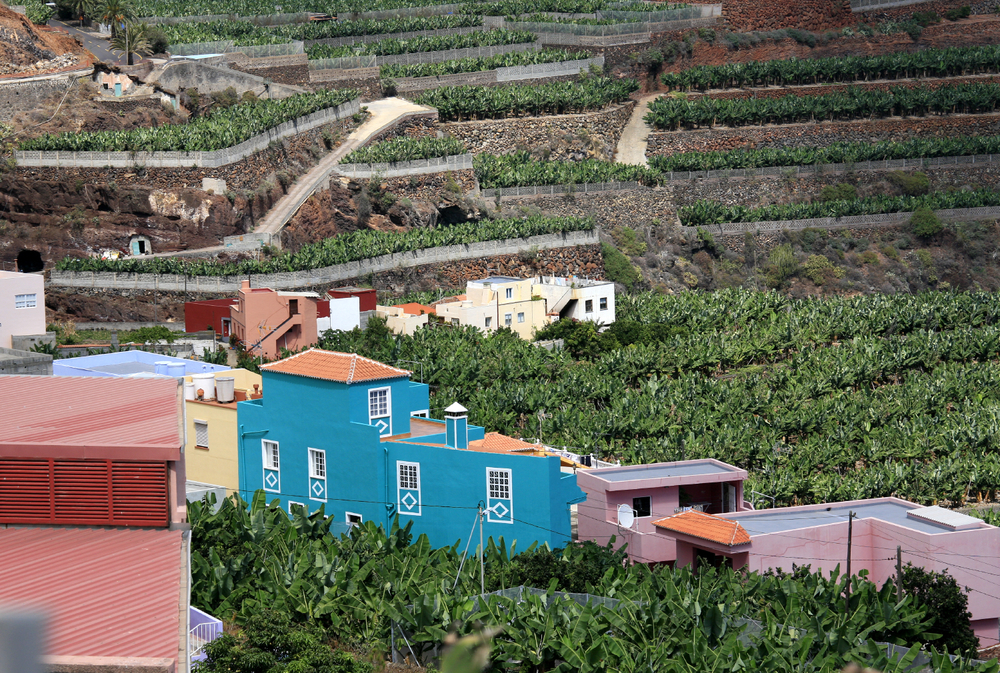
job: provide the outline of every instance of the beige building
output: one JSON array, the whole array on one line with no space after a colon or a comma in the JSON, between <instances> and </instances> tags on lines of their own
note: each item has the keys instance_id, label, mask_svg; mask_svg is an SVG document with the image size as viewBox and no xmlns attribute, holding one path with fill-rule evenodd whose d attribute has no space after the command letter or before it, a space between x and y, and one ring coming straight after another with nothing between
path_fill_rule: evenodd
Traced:
<instances>
[{"instance_id":1,"label":"beige building","mask_svg":"<svg viewBox=\"0 0 1000 673\"><path fill-rule=\"evenodd\" d=\"M435 307L437 313L444 321L456 326L471 325L485 332L490 332L500 328L509 328L524 339L531 339L536 331L563 317L579 320L589 320L606 325L614 322L614 284L606 281L593 281L576 278L538 277L529 279L495 276L480 280L467 282L466 294L437 303Z\"/></svg>"},{"instance_id":2,"label":"beige building","mask_svg":"<svg viewBox=\"0 0 1000 673\"><path fill-rule=\"evenodd\" d=\"M35 336L44 335L46 331L45 312L44 277L39 273L25 273L0 271L0 348L12 348L12 336Z\"/></svg>"},{"instance_id":3,"label":"beige building","mask_svg":"<svg viewBox=\"0 0 1000 673\"><path fill-rule=\"evenodd\" d=\"M403 334L412 336L417 329L427 325L433 312L431 307L420 307L427 310L414 310L409 307L420 306L416 304L408 304L406 305L386 306L376 305L375 316L386 320L386 327L395 334Z\"/></svg>"},{"instance_id":4,"label":"beige building","mask_svg":"<svg viewBox=\"0 0 1000 673\"><path fill-rule=\"evenodd\" d=\"M185 449L188 479L195 482L224 486L228 496L237 493L239 488L239 441L237 417L237 402L261 396L261 375L242 369L215 372L215 389L204 379L192 380L191 376L185 377L185 389L187 426ZM234 378L232 401L223 402L219 399L230 400L224 385L219 386L218 379ZM197 390L204 391L198 400Z\"/></svg>"}]
</instances>

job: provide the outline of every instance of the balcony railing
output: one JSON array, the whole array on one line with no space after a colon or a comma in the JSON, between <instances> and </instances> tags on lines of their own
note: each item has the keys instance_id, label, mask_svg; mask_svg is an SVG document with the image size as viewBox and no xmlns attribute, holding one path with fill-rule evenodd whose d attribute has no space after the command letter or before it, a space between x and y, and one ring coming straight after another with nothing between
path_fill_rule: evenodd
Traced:
<instances>
[{"instance_id":1,"label":"balcony railing","mask_svg":"<svg viewBox=\"0 0 1000 673\"><path fill-rule=\"evenodd\" d=\"M188 641L188 648L192 661L203 661L205 658L204 647L223 634L223 622L194 607L189 607L189 619L190 627Z\"/></svg>"}]
</instances>

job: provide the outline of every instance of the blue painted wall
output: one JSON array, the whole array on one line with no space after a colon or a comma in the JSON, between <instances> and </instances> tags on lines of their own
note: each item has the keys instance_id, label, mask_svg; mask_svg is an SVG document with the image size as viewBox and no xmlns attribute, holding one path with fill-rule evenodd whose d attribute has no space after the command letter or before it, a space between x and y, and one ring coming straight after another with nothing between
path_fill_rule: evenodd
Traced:
<instances>
[{"instance_id":1,"label":"blue painted wall","mask_svg":"<svg viewBox=\"0 0 1000 673\"><path fill-rule=\"evenodd\" d=\"M559 458L487 453L424 445L445 442L445 424L441 420L441 434L382 442L377 428L369 424L368 390L388 386L391 390L393 435L409 433L410 412L429 409L429 387L404 378L383 382L347 384L263 371L265 398L237 403L240 435L240 492L248 500L258 488L268 491L268 500L279 499L286 511L290 501L304 504L313 512L321 506L337 521L345 521L349 512L388 527L399 513L401 526L412 519L414 534L426 533L435 547L465 542L481 502L496 507L488 498L487 468L511 470L510 497L484 523L484 537L505 538L509 547L516 539L519 550L536 541L560 547L571 539L569 504L585 498L573 475L561 473ZM280 483L271 488L265 484L262 439L279 442ZM406 507L399 504L409 491L399 489L398 462L418 463L420 487ZM325 450L326 478L321 489L309 475L309 448ZM485 429L469 424L469 441L483 438ZM471 545L478 545L478 530Z\"/></svg>"}]
</instances>

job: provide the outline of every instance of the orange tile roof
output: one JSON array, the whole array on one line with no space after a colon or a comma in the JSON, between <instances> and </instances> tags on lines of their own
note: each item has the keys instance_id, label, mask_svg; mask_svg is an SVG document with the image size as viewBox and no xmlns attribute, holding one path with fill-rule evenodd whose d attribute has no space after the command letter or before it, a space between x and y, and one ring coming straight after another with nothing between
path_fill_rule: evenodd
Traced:
<instances>
[{"instance_id":1,"label":"orange tile roof","mask_svg":"<svg viewBox=\"0 0 1000 673\"><path fill-rule=\"evenodd\" d=\"M751 538L747 531L737 522L721 518L695 510L691 510L651 522L654 526L666 530L684 534L730 547L751 543Z\"/></svg>"},{"instance_id":2,"label":"orange tile roof","mask_svg":"<svg viewBox=\"0 0 1000 673\"><path fill-rule=\"evenodd\" d=\"M412 302L410 303L394 305L396 306L394 307L403 309L404 313L410 315L435 314L435 308L417 303Z\"/></svg>"},{"instance_id":3,"label":"orange tile roof","mask_svg":"<svg viewBox=\"0 0 1000 673\"><path fill-rule=\"evenodd\" d=\"M497 432L490 432L484 434L484 439L480 440L474 440L469 442L469 448L473 450L494 453L504 453L521 452L544 451L540 445L532 444L510 437L501 434Z\"/></svg>"},{"instance_id":4,"label":"orange tile roof","mask_svg":"<svg viewBox=\"0 0 1000 673\"><path fill-rule=\"evenodd\" d=\"M262 365L261 369L274 372L333 381L350 384L355 383L409 377L410 371L393 367L355 354L326 351L314 348L279 361Z\"/></svg>"}]
</instances>

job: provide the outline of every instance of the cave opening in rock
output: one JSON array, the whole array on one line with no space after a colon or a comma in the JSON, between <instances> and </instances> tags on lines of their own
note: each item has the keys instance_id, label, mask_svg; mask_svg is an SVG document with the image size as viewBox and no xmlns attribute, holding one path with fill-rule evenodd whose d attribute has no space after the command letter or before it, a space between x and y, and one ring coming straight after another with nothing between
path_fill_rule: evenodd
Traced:
<instances>
[{"instance_id":1,"label":"cave opening in rock","mask_svg":"<svg viewBox=\"0 0 1000 673\"><path fill-rule=\"evenodd\" d=\"M22 249L17 256L17 269L21 272L25 273L38 272L44 270L44 264L40 252L36 250L26 249Z\"/></svg>"}]
</instances>

